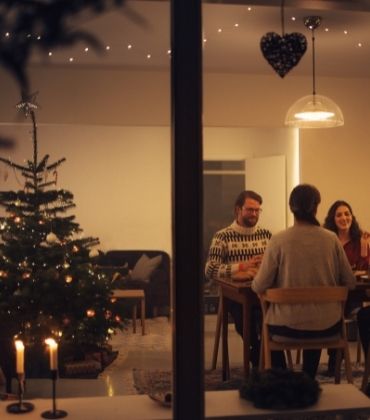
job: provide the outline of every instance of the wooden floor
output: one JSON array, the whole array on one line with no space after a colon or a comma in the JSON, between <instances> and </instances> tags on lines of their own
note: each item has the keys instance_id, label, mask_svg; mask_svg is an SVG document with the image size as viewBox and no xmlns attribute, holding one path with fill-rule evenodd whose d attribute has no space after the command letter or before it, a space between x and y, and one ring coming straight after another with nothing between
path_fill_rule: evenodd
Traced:
<instances>
[{"instance_id":1,"label":"wooden floor","mask_svg":"<svg viewBox=\"0 0 370 420\"><path fill-rule=\"evenodd\" d=\"M112 340L113 349L120 351L117 359L96 379L59 379L57 385L57 394L62 397L106 396L134 394L138 391L134 388L132 372L133 369L172 369L171 336L171 324L165 316L146 320L146 334L142 335L139 327L136 334L132 334L132 326L128 325L127 329L123 332L119 332ZM206 315L204 332L205 336L205 368L209 369L211 365L216 323L216 315ZM232 324L229 324L229 343L230 367L242 367L242 341L235 331ZM28 379L26 392L29 398L49 398L51 390L51 382L46 379ZM351 359L355 361L356 349L356 343L350 343ZM323 351L321 362L325 363L328 355ZM218 367L221 367L221 352L218 358ZM0 393L2 389L0 384Z\"/></svg>"}]
</instances>

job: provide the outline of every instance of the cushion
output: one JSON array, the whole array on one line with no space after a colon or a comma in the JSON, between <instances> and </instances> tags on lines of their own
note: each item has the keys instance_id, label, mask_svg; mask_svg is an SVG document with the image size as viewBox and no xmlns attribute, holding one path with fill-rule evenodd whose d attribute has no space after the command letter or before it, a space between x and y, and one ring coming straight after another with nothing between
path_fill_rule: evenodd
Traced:
<instances>
[{"instance_id":1,"label":"cushion","mask_svg":"<svg viewBox=\"0 0 370 420\"><path fill-rule=\"evenodd\" d=\"M146 254L142 254L138 261L136 263L131 273L131 280L140 280L147 283L150 281L150 278L155 269L157 269L160 264L162 260L162 255L159 255L152 258L149 258Z\"/></svg>"}]
</instances>

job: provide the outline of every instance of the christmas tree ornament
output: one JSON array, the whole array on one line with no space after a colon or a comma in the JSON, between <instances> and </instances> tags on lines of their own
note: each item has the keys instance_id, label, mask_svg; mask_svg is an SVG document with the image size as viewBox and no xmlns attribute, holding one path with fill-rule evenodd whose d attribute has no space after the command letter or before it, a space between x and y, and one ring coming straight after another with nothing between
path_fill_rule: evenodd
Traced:
<instances>
[{"instance_id":1,"label":"christmas tree ornament","mask_svg":"<svg viewBox=\"0 0 370 420\"><path fill-rule=\"evenodd\" d=\"M16 105L16 109L23 112L26 117L30 116L30 112L35 110L38 108L38 104L36 102L36 97L38 93L39 92L35 92L33 93L25 96L24 100L22 100Z\"/></svg>"},{"instance_id":2,"label":"christmas tree ornament","mask_svg":"<svg viewBox=\"0 0 370 420\"><path fill-rule=\"evenodd\" d=\"M86 311L86 315L91 318L92 317L96 316L95 315L95 310L91 309L89 309Z\"/></svg>"},{"instance_id":3,"label":"christmas tree ornament","mask_svg":"<svg viewBox=\"0 0 370 420\"><path fill-rule=\"evenodd\" d=\"M66 283L71 283L73 281L73 277L70 275L66 275L65 278Z\"/></svg>"},{"instance_id":4,"label":"christmas tree ornament","mask_svg":"<svg viewBox=\"0 0 370 420\"><path fill-rule=\"evenodd\" d=\"M46 237L46 239L47 243L52 244L56 243L58 240L57 236L52 232L50 232Z\"/></svg>"},{"instance_id":5,"label":"christmas tree ornament","mask_svg":"<svg viewBox=\"0 0 370 420\"><path fill-rule=\"evenodd\" d=\"M288 34L285 33L284 24L284 0L281 1L281 14L282 36L274 32L267 32L261 39L260 44L260 48L264 57L279 76L283 78L291 69L298 65L307 48L307 41L304 35L296 32Z\"/></svg>"},{"instance_id":6,"label":"christmas tree ornament","mask_svg":"<svg viewBox=\"0 0 370 420\"><path fill-rule=\"evenodd\" d=\"M91 249L89 253L89 257L92 258L98 257L99 255L99 251L96 249Z\"/></svg>"}]
</instances>

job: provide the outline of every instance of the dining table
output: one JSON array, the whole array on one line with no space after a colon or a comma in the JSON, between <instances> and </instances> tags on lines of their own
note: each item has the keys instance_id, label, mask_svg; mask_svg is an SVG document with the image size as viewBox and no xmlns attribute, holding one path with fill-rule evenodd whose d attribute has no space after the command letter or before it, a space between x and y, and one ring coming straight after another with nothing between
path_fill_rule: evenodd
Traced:
<instances>
[{"instance_id":1,"label":"dining table","mask_svg":"<svg viewBox=\"0 0 370 420\"><path fill-rule=\"evenodd\" d=\"M222 306L222 340L222 378L224 381L230 378L228 342L228 323L229 319L228 306L230 301L238 302L242 305L243 319L243 367L245 379L250 375L250 342L251 320L252 307L261 305L257 295L251 288L252 279L235 278L231 279L229 278L218 279L217 282L219 286L220 294L220 303ZM354 274L356 278L356 285L354 289L349 290L348 299L348 306L360 305L364 302L370 302L370 280L368 271L355 271Z\"/></svg>"}]
</instances>

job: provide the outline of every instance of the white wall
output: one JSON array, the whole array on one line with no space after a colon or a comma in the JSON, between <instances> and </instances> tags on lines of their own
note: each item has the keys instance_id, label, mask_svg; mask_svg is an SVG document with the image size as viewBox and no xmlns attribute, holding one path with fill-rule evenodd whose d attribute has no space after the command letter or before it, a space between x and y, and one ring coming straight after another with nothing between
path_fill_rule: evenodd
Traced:
<instances>
[{"instance_id":1,"label":"white wall","mask_svg":"<svg viewBox=\"0 0 370 420\"><path fill-rule=\"evenodd\" d=\"M76 207L72 212L85 234L99 237L102 249L161 249L171 253L172 246L171 231L171 192L170 131L169 127L131 127L68 125L42 125L38 126L39 159L49 153L51 163L62 157L66 158L57 173L57 187L70 190L74 194ZM204 159L243 159L263 156L286 155L289 175L293 170L297 140L294 136L295 130L221 128L204 128ZM7 156L13 161L21 163L28 159L32 159L32 144L29 124L9 124L0 126L1 135L10 135L17 140L17 148ZM13 171L9 171L7 180L2 179L1 189L23 189L22 180L18 175L18 181ZM6 166L0 163L0 176L5 174Z\"/></svg>"},{"instance_id":2,"label":"white wall","mask_svg":"<svg viewBox=\"0 0 370 420\"><path fill-rule=\"evenodd\" d=\"M104 185L106 196L98 206L99 212L108 208L111 184L114 194L120 194L120 219L113 239L108 233L104 241L107 248L120 244L128 248L150 246L166 249L171 249L169 195L160 199L165 209L150 217L138 202L138 192L152 186L170 190L170 172L169 161L163 162L156 157L165 132L168 140L164 153L170 160L169 132L170 120L170 80L168 72L131 71L122 69L69 68L35 67L31 70L32 86L39 91L38 101L42 106L38 114L38 122L56 124L58 141L57 157L66 156L69 162L81 159L76 153L76 143L81 153L98 174L93 184ZM314 183L323 195L318 217L322 221L330 204L338 198L347 199L352 204L361 225L370 230L369 164L370 148L368 120L370 115L370 79L339 79L318 77L318 92L331 97L340 105L344 114L345 126L333 129L307 130L300 132L300 176L302 181ZM293 101L306 94L310 88L310 79L289 75L283 80L273 74L269 76L209 73L204 75L204 149L205 157L235 155L248 157L251 153L272 155L280 154L280 136L270 136L268 129L281 129L286 111ZM84 228L101 237L104 216L91 216L92 205L82 210L83 202L97 193L103 195L102 188L91 189L90 171L82 175L79 168L72 171L75 183L80 179L85 189L72 188L78 207L77 211L87 220L78 220ZM17 119L14 106L19 99L14 82L5 74L0 71L2 98L0 102L0 122L13 124ZM96 158L112 147L107 141L118 137L121 141L112 165L108 162L99 165ZM248 128L266 130L262 141L251 144L244 132ZM142 131L137 131L137 144L125 144L129 137L136 141L131 127L140 127ZM154 161L162 166L150 169L157 175L148 177L146 170ZM51 137L48 133L40 139L48 138L44 148L49 152ZM156 200L155 192L150 189L150 201ZM71 124L74 128L70 133L64 124ZM99 153L93 153L92 143ZM162 228L150 225L162 223ZM74 145L67 145L72 137ZM79 163L73 163L75 169ZM108 167L112 174L106 172Z\"/></svg>"},{"instance_id":3,"label":"white wall","mask_svg":"<svg viewBox=\"0 0 370 420\"><path fill-rule=\"evenodd\" d=\"M153 127L109 127L105 126L41 125L38 131L40 159L46 154L50 155L50 163L64 156L68 160L59 167L56 187L70 190L74 194L76 207L72 212L85 234L100 237L101 249L160 249L171 253L171 189L169 128ZM8 155L13 161L22 163L26 159L32 159L32 144L30 140L29 127L23 126L1 126L1 134L14 134L17 139L17 149ZM8 179L0 184L2 189L22 189L11 170ZM2 174L6 165L0 164Z\"/></svg>"}]
</instances>

